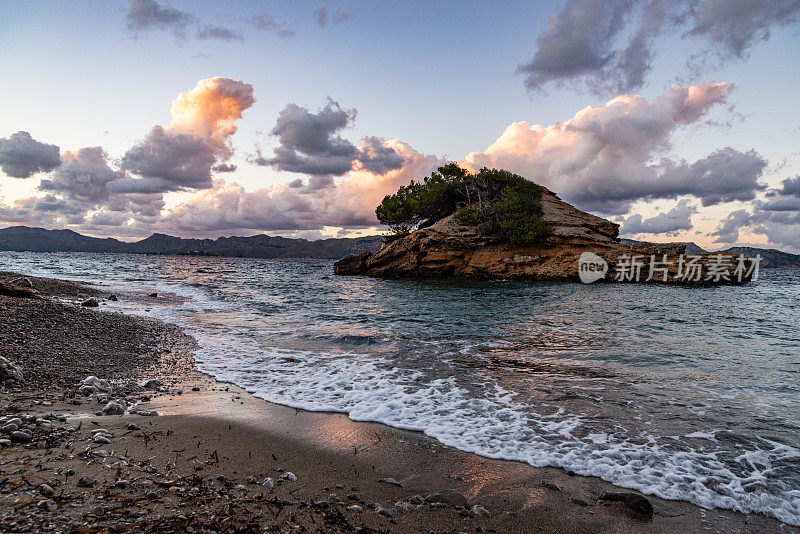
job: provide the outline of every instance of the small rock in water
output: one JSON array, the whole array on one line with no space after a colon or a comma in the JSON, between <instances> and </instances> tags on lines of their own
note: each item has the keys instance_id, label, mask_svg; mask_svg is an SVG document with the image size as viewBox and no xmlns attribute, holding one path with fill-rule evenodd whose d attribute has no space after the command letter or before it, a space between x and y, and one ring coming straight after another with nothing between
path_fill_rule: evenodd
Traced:
<instances>
[{"instance_id":1,"label":"small rock in water","mask_svg":"<svg viewBox=\"0 0 800 534\"><path fill-rule=\"evenodd\" d=\"M425 497L425 500L430 503L440 503L455 506L460 506L464 508L469 508L469 501L460 493L454 490L445 489L435 493L430 494Z\"/></svg>"},{"instance_id":2,"label":"small rock in water","mask_svg":"<svg viewBox=\"0 0 800 534\"><path fill-rule=\"evenodd\" d=\"M262 486L266 487L271 488L275 487L275 482L273 478L269 477L268 477L263 481Z\"/></svg>"},{"instance_id":3,"label":"small rock in water","mask_svg":"<svg viewBox=\"0 0 800 534\"><path fill-rule=\"evenodd\" d=\"M109 295L107 298L108 301L118 301L118 297L116 295L112 294L113 295Z\"/></svg>"},{"instance_id":4,"label":"small rock in water","mask_svg":"<svg viewBox=\"0 0 800 534\"><path fill-rule=\"evenodd\" d=\"M158 297L158 293L156 292L154 292L149 294L149 297L156 298Z\"/></svg>"},{"instance_id":5,"label":"small rock in water","mask_svg":"<svg viewBox=\"0 0 800 534\"><path fill-rule=\"evenodd\" d=\"M384 483L391 484L400 487L402 487L402 483L399 481L393 478L383 478L379 480L379 482Z\"/></svg>"},{"instance_id":6,"label":"small rock in water","mask_svg":"<svg viewBox=\"0 0 800 534\"><path fill-rule=\"evenodd\" d=\"M630 492L608 492L600 496L601 500L621 502L631 509L644 515L651 516L653 515L653 508L648 499L643 496Z\"/></svg>"},{"instance_id":7,"label":"small rock in water","mask_svg":"<svg viewBox=\"0 0 800 534\"><path fill-rule=\"evenodd\" d=\"M98 307L99 303L96 298L92 297L81 302L81 306L88 307Z\"/></svg>"},{"instance_id":8,"label":"small rock in water","mask_svg":"<svg viewBox=\"0 0 800 534\"><path fill-rule=\"evenodd\" d=\"M37 506L41 511L46 511L51 512L56 510L56 504L52 499L47 499L39 502Z\"/></svg>"},{"instance_id":9,"label":"small rock in water","mask_svg":"<svg viewBox=\"0 0 800 534\"><path fill-rule=\"evenodd\" d=\"M297 476L291 472L286 472L280 477L284 480L286 480L292 482L297 481Z\"/></svg>"}]
</instances>

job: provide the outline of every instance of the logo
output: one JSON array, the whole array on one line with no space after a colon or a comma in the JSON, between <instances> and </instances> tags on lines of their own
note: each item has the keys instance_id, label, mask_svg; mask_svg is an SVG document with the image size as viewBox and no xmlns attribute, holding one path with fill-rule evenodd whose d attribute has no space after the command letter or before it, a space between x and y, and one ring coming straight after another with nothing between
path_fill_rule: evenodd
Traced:
<instances>
[{"instance_id":1,"label":"logo","mask_svg":"<svg viewBox=\"0 0 800 534\"><path fill-rule=\"evenodd\" d=\"M591 252L585 252L580 255L578 262L578 272L581 283L590 284L604 278L608 270L608 264L603 258L596 254Z\"/></svg>"}]
</instances>

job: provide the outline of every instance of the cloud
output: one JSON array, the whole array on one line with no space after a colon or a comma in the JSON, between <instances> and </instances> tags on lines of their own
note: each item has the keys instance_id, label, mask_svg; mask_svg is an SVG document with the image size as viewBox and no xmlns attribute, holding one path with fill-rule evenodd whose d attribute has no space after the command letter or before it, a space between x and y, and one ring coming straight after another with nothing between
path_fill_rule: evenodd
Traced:
<instances>
[{"instance_id":1,"label":"cloud","mask_svg":"<svg viewBox=\"0 0 800 534\"><path fill-rule=\"evenodd\" d=\"M250 20L253 26L260 30L275 33L280 39L289 39L295 36L296 33L294 29L288 25L283 23L279 23L273 15L263 14L253 14Z\"/></svg>"},{"instance_id":2,"label":"cloud","mask_svg":"<svg viewBox=\"0 0 800 534\"><path fill-rule=\"evenodd\" d=\"M107 186L112 181L121 179L125 173L113 170L108 164L106 152L100 147L86 147L73 152L64 152L64 163L47 178L42 179L39 186L39 190L61 194L69 199L83 202L96 203L109 198Z\"/></svg>"},{"instance_id":3,"label":"cloud","mask_svg":"<svg viewBox=\"0 0 800 534\"><path fill-rule=\"evenodd\" d=\"M212 171L219 173L226 173L235 172L237 169L237 165L233 164L228 164L222 163L212 167Z\"/></svg>"},{"instance_id":4,"label":"cloud","mask_svg":"<svg viewBox=\"0 0 800 534\"><path fill-rule=\"evenodd\" d=\"M780 187L767 192L764 200L758 199L750 203L750 211L744 210L738 210L731 213L719 223L716 230L709 235L716 236L716 241L727 244L736 243L739 239L740 231L746 229L755 234L765 235L770 242L774 244L800 250L800 234L797 230L800 225L800 176L783 180Z\"/></svg>"},{"instance_id":5,"label":"cloud","mask_svg":"<svg viewBox=\"0 0 800 534\"><path fill-rule=\"evenodd\" d=\"M329 97L326 105L314 113L303 107L291 103L286 105L280 113L271 134L277 137L280 144L275 150L272 157L265 157L259 150L252 163L263 166L269 166L281 171L306 174L314 176L341 176L354 169L363 168L374 172L381 173L400 168L403 163L402 157L382 139L375 137L366 137L362 146L358 147L338 134L354 123L357 113L357 109L343 109L340 104Z\"/></svg>"},{"instance_id":6,"label":"cloud","mask_svg":"<svg viewBox=\"0 0 800 534\"><path fill-rule=\"evenodd\" d=\"M732 200L749 200L763 187L757 182L767 162L754 152L740 152L730 148L724 148L694 163L673 160L661 155L668 149L671 135L678 127L698 121L712 107L725 101L732 87L725 83L705 84L688 87L675 84L661 95L648 99L638 96L622 95L607 102L604 107L586 107L566 121L547 126L519 122L510 124L500 137L484 151L470 153L461 163L473 170L488 167L508 169L551 189L581 209L608 214L623 214L628 212L633 202L640 199L675 198L685 195L697 196L705 206Z\"/></svg>"},{"instance_id":7,"label":"cloud","mask_svg":"<svg viewBox=\"0 0 800 534\"><path fill-rule=\"evenodd\" d=\"M117 193L154 193L211 187L212 183L211 172L215 164L230 157L234 151L227 140L236 130L236 121L241 118L243 112L255 103L252 86L242 82L220 77L201 80L188 92L179 94L172 104L171 112L172 120L168 128L155 125L142 141L127 151L121 160L122 168L140 178L126 177L109 185L109 189Z\"/></svg>"},{"instance_id":8,"label":"cloud","mask_svg":"<svg viewBox=\"0 0 800 534\"><path fill-rule=\"evenodd\" d=\"M657 0L569 0L560 11L551 16L549 26L537 39L537 48L532 58L518 66L516 73L524 75L525 88L533 92L544 92L548 87L583 82L591 92L601 95L616 94L641 89L656 57L654 42L662 33L684 30L684 39L702 39L708 47L693 57L707 60L712 53L720 63L743 58L757 41L769 39L772 28L798 23L800 4L795 0L777 0L773 2L758 0L680 0L672 2ZM694 67L698 75L703 66L697 63Z\"/></svg>"},{"instance_id":9,"label":"cloud","mask_svg":"<svg viewBox=\"0 0 800 534\"><path fill-rule=\"evenodd\" d=\"M19 131L6 138L0 138L0 169L10 177L19 178L27 178L36 173L50 171L61 164L61 160L58 146L39 142L32 138L27 131Z\"/></svg>"},{"instance_id":10,"label":"cloud","mask_svg":"<svg viewBox=\"0 0 800 534\"><path fill-rule=\"evenodd\" d=\"M191 14L159 3L154 0L131 0L126 17L128 30L133 31L149 30L154 28L172 30L175 35L181 38L185 37L186 26L197 19Z\"/></svg>"},{"instance_id":11,"label":"cloud","mask_svg":"<svg viewBox=\"0 0 800 534\"><path fill-rule=\"evenodd\" d=\"M691 215L697 213L697 208L687 199L683 199L671 210L667 212L661 213L651 218L645 219L639 214L632 215L625 219L620 230L620 234L628 235L643 234L674 234L682 230L688 230L692 229Z\"/></svg>"},{"instance_id":12,"label":"cloud","mask_svg":"<svg viewBox=\"0 0 800 534\"><path fill-rule=\"evenodd\" d=\"M426 175L442 162L438 158L421 154L399 140L385 142L402 158L403 166L378 174L364 168L350 172L347 176L334 181L331 177L322 177L314 184L314 176L307 186L299 179L287 185L276 184L249 192L237 183L216 180L212 188L198 192L194 197L172 209L164 218L161 225L171 231L183 235L206 235L217 232L247 233L255 231L276 231L319 230L327 226L336 226L348 228L366 228L378 225L374 210L385 195L393 193L402 185L406 185L411 179Z\"/></svg>"},{"instance_id":13,"label":"cloud","mask_svg":"<svg viewBox=\"0 0 800 534\"><path fill-rule=\"evenodd\" d=\"M329 22L336 25L343 23L353 17L353 13L348 11L336 11L331 14L325 6L316 9L313 13L313 16L317 24L321 28L325 28Z\"/></svg>"},{"instance_id":14,"label":"cloud","mask_svg":"<svg viewBox=\"0 0 800 534\"><path fill-rule=\"evenodd\" d=\"M694 10L694 25L687 35L700 36L720 47L720 54L726 57L744 58L751 47L758 41L767 41L770 37L772 27L790 26L800 21L800 3L795 0L771 0L767 2L760 0L705 0Z\"/></svg>"},{"instance_id":15,"label":"cloud","mask_svg":"<svg viewBox=\"0 0 800 534\"><path fill-rule=\"evenodd\" d=\"M213 26L211 25L206 25L198 30L196 34L197 39L204 40L214 39L228 41L237 41L244 42L244 37L241 32L218 25Z\"/></svg>"}]
</instances>

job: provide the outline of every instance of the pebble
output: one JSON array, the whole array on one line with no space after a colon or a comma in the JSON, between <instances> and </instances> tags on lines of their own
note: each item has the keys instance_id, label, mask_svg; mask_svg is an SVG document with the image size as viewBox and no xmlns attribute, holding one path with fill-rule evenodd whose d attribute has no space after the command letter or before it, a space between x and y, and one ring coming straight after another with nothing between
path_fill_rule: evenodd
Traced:
<instances>
[{"instance_id":1,"label":"pebble","mask_svg":"<svg viewBox=\"0 0 800 534\"><path fill-rule=\"evenodd\" d=\"M18 425L13 423L10 423L5 425L0 430L5 433L9 434L20 429Z\"/></svg>"},{"instance_id":2,"label":"pebble","mask_svg":"<svg viewBox=\"0 0 800 534\"><path fill-rule=\"evenodd\" d=\"M17 443L27 443L31 441L31 435L25 432L21 431L12 432L10 437L12 442Z\"/></svg>"},{"instance_id":3,"label":"pebble","mask_svg":"<svg viewBox=\"0 0 800 534\"><path fill-rule=\"evenodd\" d=\"M644 515L651 516L653 515L653 508L648 499L643 496L630 492L607 492L600 496L600 500L611 501L617 501L621 502L631 509Z\"/></svg>"},{"instance_id":4,"label":"pebble","mask_svg":"<svg viewBox=\"0 0 800 534\"><path fill-rule=\"evenodd\" d=\"M126 407L124 401L110 401L104 407L101 411L104 415L122 415L126 412Z\"/></svg>"},{"instance_id":5,"label":"pebble","mask_svg":"<svg viewBox=\"0 0 800 534\"><path fill-rule=\"evenodd\" d=\"M440 503L455 506L460 506L465 508L469 507L469 502L462 494L456 491L447 489L434 493L430 494L425 497L425 500L430 503Z\"/></svg>"},{"instance_id":6,"label":"pebble","mask_svg":"<svg viewBox=\"0 0 800 534\"><path fill-rule=\"evenodd\" d=\"M44 496L50 496L54 495L54 491L52 487L46 484L43 484L38 487L40 493Z\"/></svg>"},{"instance_id":7,"label":"pebble","mask_svg":"<svg viewBox=\"0 0 800 534\"><path fill-rule=\"evenodd\" d=\"M425 498L420 495L414 495L408 499L409 502L413 504L420 505L425 503Z\"/></svg>"},{"instance_id":8,"label":"pebble","mask_svg":"<svg viewBox=\"0 0 800 534\"><path fill-rule=\"evenodd\" d=\"M542 486L548 489L555 491L562 491L562 488L557 484L553 482L549 481L542 481Z\"/></svg>"},{"instance_id":9,"label":"pebble","mask_svg":"<svg viewBox=\"0 0 800 534\"><path fill-rule=\"evenodd\" d=\"M127 488L129 484L127 480L117 480L114 485L118 488L123 489Z\"/></svg>"},{"instance_id":10,"label":"pebble","mask_svg":"<svg viewBox=\"0 0 800 534\"><path fill-rule=\"evenodd\" d=\"M97 505L91 510L90 515L97 517L101 517L105 514L105 510L102 505Z\"/></svg>"},{"instance_id":11,"label":"pebble","mask_svg":"<svg viewBox=\"0 0 800 534\"><path fill-rule=\"evenodd\" d=\"M489 514L488 510L482 506L480 505L474 505L470 510L472 514L479 517L484 516L488 516Z\"/></svg>"},{"instance_id":12,"label":"pebble","mask_svg":"<svg viewBox=\"0 0 800 534\"><path fill-rule=\"evenodd\" d=\"M97 299L92 297L81 302L81 306L88 307L98 307L99 305Z\"/></svg>"},{"instance_id":13,"label":"pebble","mask_svg":"<svg viewBox=\"0 0 800 534\"><path fill-rule=\"evenodd\" d=\"M39 502L37 506L39 510L51 512L56 510L56 503L51 499L46 499Z\"/></svg>"},{"instance_id":14,"label":"pebble","mask_svg":"<svg viewBox=\"0 0 800 534\"><path fill-rule=\"evenodd\" d=\"M118 301L118 297L116 295L112 294L113 295L109 295L107 298L108 301Z\"/></svg>"},{"instance_id":15,"label":"pebble","mask_svg":"<svg viewBox=\"0 0 800 534\"><path fill-rule=\"evenodd\" d=\"M80 478L76 484L80 487L92 487L96 482L94 479L88 476L87 476Z\"/></svg>"},{"instance_id":16,"label":"pebble","mask_svg":"<svg viewBox=\"0 0 800 534\"><path fill-rule=\"evenodd\" d=\"M132 422L128 422L126 425L126 429L130 431L135 431L140 430L140 426Z\"/></svg>"},{"instance_id":17,"label":"pebble","mask_svg":"<svg viewBox=\"0 0 800 534\"><path fill-rule=\"evenodd\" d=\"M400 487L402 487L402 483L399 481L393 478L383 478L379 480L379 482L394 485Z\"/></svg>"},{"instance_id":18,"label":"pebble","mask_svg":"<svg viewBox=\"0 0 800 534\"><path fill-rule=\"evenodd\" d=\"M275 487L275 482L273 478L269 477L268 477L263 481L262 486L266 487L271 488Z\"/></svg>"},{"instance_id":19,"label":"pebble","mask_svg":"<svg viewBox=\"0 0 800 534\"><path fill-rule=\"evenodd\" d=\"M248 484L256 484L258 483L256 477L252 476L250 476L247 481Z\"/></svg>"},{"instance_id":20,"label":"pebble","mask_svg":"<svg viewBox=\"0 0 800 534\"><path fill-rule=\"evenodd\" d=\"M357 505L351 505L346 507L346 511L347 510L351 512L360 513L364 510L361 506Z\"/></svg>"},{"instance_id":21,"label":"pebble","mask_svg":"<svg viewBox=\"0 0 800 534\"><path fill-rule=\"evenodd\" d=\"M284 480L286 480L292 482L297 481L297 476L291 472L286 472L280 477Z\"/></svg>"},{"instance_id":22,"label":"pebble","mask_svg":"<svg viewBox=\"0 0 800 534\"><path fill-rule=\"evenodd\" d=\"M12 445L12 444L11 440L7 439L0 439L0 447L7 447Z\"/></svg>"},{"instance_id":23,"label":"pebble","mask_svg":"<svg viewBox=\"0 0 800 534\"><path fill-rule=\"evenodd\" d=\"M92 440L93 442L101 444L110 444L111 440L106 437L105 435L101 434L96 434Z\"/></svg>"}]
</instances>

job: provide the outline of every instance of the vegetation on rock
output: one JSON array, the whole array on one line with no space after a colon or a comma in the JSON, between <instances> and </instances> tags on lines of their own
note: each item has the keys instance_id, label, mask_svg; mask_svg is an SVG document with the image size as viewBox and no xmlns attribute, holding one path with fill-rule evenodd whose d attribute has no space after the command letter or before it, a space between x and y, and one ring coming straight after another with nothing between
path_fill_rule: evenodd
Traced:
<instances>
[{"instance_id":1,"label":"vegetation on rock","mask_svg":"<svg viewBox=\"0 0 800 534\"><path fill-rule=\"evenodd\" d=\"M515 244L530 243L550 233L552 227L543 219L541 204L541 187L520 176L504 170L484 168L474 174L460 167L455 162L441 167L421 182L412 181L408 186L403 186L394 195L387 195L376 209L378 220L392 229L393 234L387 236L387 242L402 237L414 230L427 227L452 214L462 224L479 227L485 233L498 235Z\"/></svg>"}]
</instances>

